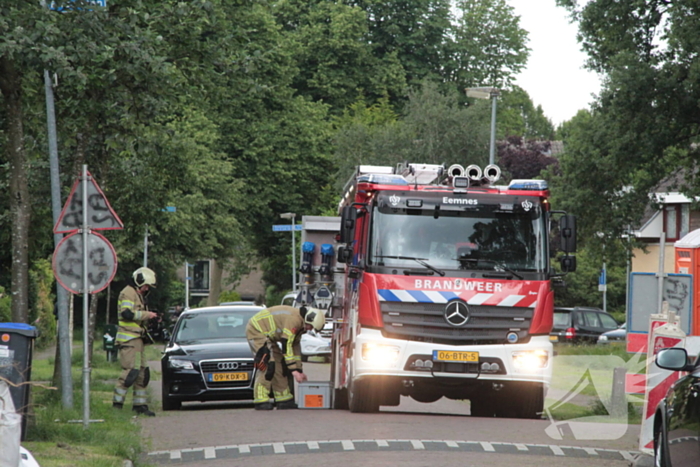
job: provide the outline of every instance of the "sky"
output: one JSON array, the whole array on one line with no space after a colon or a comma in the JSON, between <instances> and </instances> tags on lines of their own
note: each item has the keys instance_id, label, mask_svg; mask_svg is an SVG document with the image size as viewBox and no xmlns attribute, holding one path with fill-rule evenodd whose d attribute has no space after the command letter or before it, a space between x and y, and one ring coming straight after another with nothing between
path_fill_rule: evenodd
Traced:
<instances>
[{"instance_id":1,"label":"sky","mask_svg":"<svg viewBox=\"0 0 700 467\"><path fill-rule=\"evenodd\" d=\"M576 40L577 24L569 22L567 10L556 6L555 0L507 0L520 18L520 26L529 32L530 55L526 68L515 78L515 83L527 91L535 105L541 105L545 114L555 126L570 119L581 109L589 108L589 103L594 99L590 96L600 91L600 79L596 73L582 69L587 57Z\"/></svg>"}]
</instances>

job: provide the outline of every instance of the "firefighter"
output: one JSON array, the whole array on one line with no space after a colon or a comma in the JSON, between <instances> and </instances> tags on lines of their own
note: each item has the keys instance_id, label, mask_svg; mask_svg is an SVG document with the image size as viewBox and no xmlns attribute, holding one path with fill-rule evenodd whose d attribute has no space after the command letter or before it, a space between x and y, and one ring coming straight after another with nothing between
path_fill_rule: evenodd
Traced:
<instances>
[{"instance_id":1,"label":"firefighter","mask_svg":"<svg viewBox=\"0 0 700 467\"><path fill-rule=\"evenodd\" d=\"M270 401L270 390L272 390L277 409L296 409L297 405L288 383L287 375L290 371L296 382L300 383L308 379L302 371L300 344L301 333L312 330L321 331L326 321L322 310L303 306L299 308L283 305L262 309L249 320L246 329L246 337L255 356L254 361L257 370L254 385L254 405L256 410L273 410L273 405Z\"/></svg>"},{"instance_id":2,"label":"firefighter","mask_svg":"<svg viewBox=\"0 0 700 467\"><path fill-rule=\"evenodd\" d=\"M150 371L145 356L145 342L150 343L146 332L148 320L158 317L156 313L147 310L146 297L150 289L156 286L156 273L147 267L141 267L134 272L128 284L120 293L118 300L118 329L116 340L119 351L119 358L122 370L114 390L113 407L122 409L124 404L128 388L133 386L133 410L138 414L155 417L155 413L148 409L146 388L150 379ZM136 355L140 353L140 367L136 367Z\"/></svg>"}]
</instances>

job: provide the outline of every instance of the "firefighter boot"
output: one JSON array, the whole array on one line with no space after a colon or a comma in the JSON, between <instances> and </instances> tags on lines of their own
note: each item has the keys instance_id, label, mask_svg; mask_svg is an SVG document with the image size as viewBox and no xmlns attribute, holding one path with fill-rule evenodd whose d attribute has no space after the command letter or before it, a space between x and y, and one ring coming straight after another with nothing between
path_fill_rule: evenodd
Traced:
<instances>
[{"instance_id":1,"label":"firefighter boot","mask_svg":"<svg viewBox=\"0 0 700 467\"><path fill-rule=\"evenodd\" d=\"M145 415L150 417L154 417L155 413L154 412L149 410L147 405L140 405L136 406L133 406L132 410L136 412L139 415Z\"/></svg>"},{"instance_id":2,"label":"firefighter boot","mask_svg":"<svg viewBox=\"0 0 700 467\"><path fill-rule=\"evenodd\" d=\"M293 409L297 409L298 405L293 401L295 400L289 400L281 402L280 402L276 404L277 409L280 410Z\"/></svg>"},{"instance_id":3,"label":"firefighter boot","mask_svg":"<svg viewBox=\"0 0 700 467\"><path fill-rule=\"evenodd\" d=\"M255 410L273 410L273 406L272 403L268 402L263 402L265 403L260 403L254 404Z\"/></svg>"}]
</instances>

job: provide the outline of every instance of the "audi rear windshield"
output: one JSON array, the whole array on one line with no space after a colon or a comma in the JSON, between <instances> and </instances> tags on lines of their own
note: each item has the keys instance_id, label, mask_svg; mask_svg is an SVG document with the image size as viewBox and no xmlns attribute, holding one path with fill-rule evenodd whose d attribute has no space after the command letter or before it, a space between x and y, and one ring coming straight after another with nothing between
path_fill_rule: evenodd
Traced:
<instances>
[{"instance_id":1,"label":"audi rear windshield","mask_svg":"<svg viewBox=\"0 0 700 467\"><path fill-rule=\"evenodd\" d=\"M183 315L179 324L176 336L176 341L180 342L184 341L241 338L245 338L245 329L248 321L258 310L242 311L233 312L205 312Z\"/></svg>"}]
</instances>

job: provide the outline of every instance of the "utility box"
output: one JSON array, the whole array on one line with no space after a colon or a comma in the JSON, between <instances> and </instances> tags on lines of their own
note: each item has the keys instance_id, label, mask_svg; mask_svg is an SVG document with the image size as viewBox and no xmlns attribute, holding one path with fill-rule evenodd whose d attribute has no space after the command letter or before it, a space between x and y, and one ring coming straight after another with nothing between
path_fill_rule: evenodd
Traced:
<instances>
[{"instance_id":1,"label":"utility box","mask_svg":"<svg viewBox=\"0 0 700 467\"><path fill-rule=\"evenodd\" d=\"M28 406L29 406L31 384L25 384L31 381L31 365L34 340L39 335L38 328L22 323L0 323L0 376L10 382L10 393L16 412L22 416L21 440L25 439Z\"/></svg>"},{"instance_id":2,"label":"utility box","mask_svg":"<svg viewBox=\"0 0 700 467\"><path fill-rule=\"evenodd\" d=\"M107 360L108 362L112 362L117 360L118 350L116 343L117 325L112 324L108 324L105 328L105 333L103 336L103 348L106 352Z\"/></svg>"},{"instance_id":3,"label":"utility box","mask_svg":"<svg viewBox=\"0 0 700 467\"><path fill-rule=\"evenodd\" d=\"M298 384L298 391L297 404L300 409L331 409L331 386L329 381L306 381Z\"/></svg>"}]
</instances>

